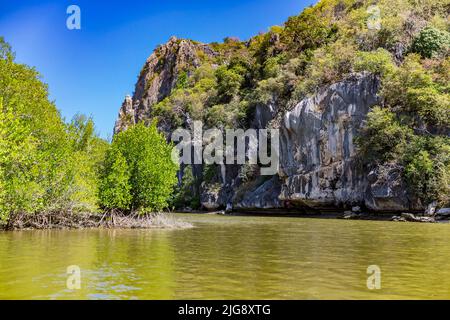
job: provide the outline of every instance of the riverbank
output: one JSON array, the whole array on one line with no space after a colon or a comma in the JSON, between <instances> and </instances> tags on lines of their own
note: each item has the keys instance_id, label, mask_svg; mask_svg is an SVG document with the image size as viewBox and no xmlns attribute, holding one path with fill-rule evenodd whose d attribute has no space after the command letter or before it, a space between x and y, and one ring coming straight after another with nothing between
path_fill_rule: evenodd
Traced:
<instances>
[{"instance_id":1,"label":"riverbank","mask_svg":"<svg viewBox=\"0 0 450 320\"><path fill-rule=\"evenodd\" d=\"M359 220L378 221L407 222L436 223L450 223L450 217L448 213L444 214L437 214L434 216L426 216L422 214L414 213L394 213L378 212L330 211L319 213L318 212L308 213L292 211L266 210L254 211L256 210L235 211L227 212L223 210L217 211L179 211L179 213L186 214L224 215L237 216L273 217L289 217L306 218L329 219ZM444 211L447 212L448 208Z\"/></svg>"},{"instance_id":2,"label":"riverbank","mask_svg":"<svg viewBox=\"0 0 450 320\"><path fill-rule=\"evenodd\" d=\"M27 214L24 213L12 215L4 224L0 224L0 230L11 231L15 230L40 229L89 229L94 228L115 229L151 229L155 228L164 229L180 229L193 227L188 223L176 218L171 213L155 213L143 215L136 214L132 215L126 215L116 212L108 212L101 214L57 212L47 212L49 213Z\"/></svg>"},{"instance_id":3,"label":"riverbank","mask_svg":"<svg viewBox=\"0 0 450 320\"><path fill-rule=\"evenodd\" d=\"M180 229L191 228L192 224L177 218L171 213L155 213L144 215L134 214L130 215L126 215L116 212L109 212L98 214L91 214L51 212L50 213L28 214L15 214L10 217L7 222L0 224L0 231L58 229L91 229L95 228L106 229ZM342 212L334 211L318 213L317 212L309 213L290 211L276 211L266 210L254 211L250 210L246 211L235 211L229 212L223 211L206 211L178 211L178 213L183 214L216 215L266 217L283 217L287 218L291 217L311 219L332 219L355 220L404 222L439 223L450 223L450 215L442 215L438 214L433 217L409 213L386 213L346 211Z\"/></svg>"}]
</instances>

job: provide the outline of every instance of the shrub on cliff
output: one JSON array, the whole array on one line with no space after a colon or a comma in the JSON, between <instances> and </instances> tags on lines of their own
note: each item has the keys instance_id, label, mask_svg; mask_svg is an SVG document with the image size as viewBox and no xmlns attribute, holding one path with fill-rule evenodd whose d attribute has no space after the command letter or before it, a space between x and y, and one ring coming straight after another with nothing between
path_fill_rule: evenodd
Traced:
<instances>
[{"instance_id":1,"label":"shrub on cliff","mask_svg":"<svg viewBox=\"0 0 450 320\"><path fill-rule=\"evenodd\" d=\"M424 205L437 201L439 204L446 205L450 199L450 139L446 137L415 134L409 126L401 123L398 116L389 110L376 107L369 113L367 121L356 141L360 148L361 155L366 162L372 165L391 163L397 163L404 168L403 178L411 194L421 200Z\"/></svg>"},{"instance_id":2,"label":"shrub on cliff","mask_svg":"<svg viewBox=\"0 0 450 320\"><path fill-rule=\"evenodd\" d=\"M407 183L413 194L417 195L425 205L435 201L441 204L447 204L450 200L450 139L447 137L416 136L408 146L406 153L403 157L403 161L405 166L405 175Z\"/></svg>"},{"instance_id":3,"label":"shrub on cliff","mask_svg":"<svg viewBox=\"0 0 450 320\"><path fill-rule=\"evenodd\" d=\"M178 185L176 189L173 197L171 201L171 205L176 208L182 208L189 207L192 209L200 209L200 200L196 190L199 186L199 182L193 174L193 170L191 164L184 167L182 173L182 177L181 184Z\"/></svg>"},{"instance_id":4,"label":"shrub on cliff","mask_svg":"<svg viewBox=\"0 0 450 320\"><path fill-rule=\"evenodd\" d=\"M244 77L240 74L238 70L228 68L227 66L222 66L216 70L218 98L219 96L220 101L229 102L232 98L238 94L242 84L244 81Z\"/></svg>"},{"instance_id":5,"label":"shrub on cliff","mask_svg":"<svg viewBox=\"0 0 450 320\"><path fill-rule=\"evenodd\" d=\"M433 129L433 126L438 126L442 129L448 128L450 124L450 96L447 90L447 84L443 85L435 80L448 73L448 69L436 71L425 67L424 63L417 54L410 54L405 59L402 65L392 73L382 79L382 95L385 100L386 105L399 111L403 112L405 119L411 126L422 129Z\"/></svg>"},{"instance_id":6,"label":"shrub on cliff","mask_svg":"<svg viewBox=\"0 0 450 320\"><path fill-rule=\"evenodd\" d=\"M384 53L375 60L371 53L365 53L361 56L366 60L369 56L374 63L365 63L360 65L373 71L380 70L382 88L383 108L375 108L369 113L366 126L362 129L357 141L366 162L371 165L382 164L389 162L395 162L404 168L402 177L412 194L426 205L435 201L443 205L449 202L450 182L450 140L448 136L450 121L450 96L448 92L448 85L445 80L448 75L448 61L444 59L431 61L414 54L408 55L400 66L394 68L385 57Z\"/></svg>"},{"instance_id":7,"label":"shrub on cliff","mask_svg":"<svg viewBox=\"0 0 450 320\"><path fill-rule=\"evenodd\" d=\"M110 150L107 155L100 190L100 196L103 206L110 209L131 209L132 211L149 212L159 211L165 208L177 182L176 174L179 166L171 160L172 145L167 143L164 136L157 129L157 125L155 121L147 128L142 122L116 135L113 140Z\"/></svg>"},{"instance_id":8,"label":"shrub on cliff","mask_svg":"<svg viewBox=\"0 0 450 320\"><path fill-rule=\"evenodd\" d=\"M392 58L391 54L385 49L380 48L375 51L367 52L358 52L356 56L355 65L354 67L357 72L363 71L367 71L380 76L384 77L391 74L395 71L395 65Z\"/></svg>"},{"instance_id":9,"label":"shrub on cliff","mask_svg":"<svg viewBox=\"0 0 450 320\"><path fill-rule=\"evenodd\" d=\"M356 54L355 48L351 44L338 41L332 44L322 47L314 51L310 61L305 68L304 72L301 76L297 86L294 92L294 97L300 99L307 95L315 93L321 88L326 85L329 85L339 81L346 77L352 70Z\"/></svg>"},{"instance_id":10,"label":"shrub on cliff","mask_svg":"<svg viewBox=\"0 0 450 320\"><path fill-rule=\"evenodd\" d=\"M376 107L368 114L366 124L362 129L360 133L356 138L356 141L360 149L361 155L367 162L384 163L397 159L404 153L408 138L412 135L412 131L408 128L401 125L396 118L395 114L387 109Z\"/></svg>"},{"instance_id":11,"label":"shrub on cliff","mask_svg":"<svg viewBox=\"0 0 450 320\"><path fill-rule=\"evenodd\" d=\"M425 58L431 58L444 53L449 50L450 46L450 33L444 30L440 30L432 27L426 27L420 32L414 40L412 46L412 51L418 53Z\"/></svg>"},{"instance_id":12,"label":"shrub on cliff","mask_svg":"<svg viewBox=\"0 0 450 320\"><path fill-rule=\"evenodd\" d=\"M336 25L332 23L329 9L333 6L329 6L327 2L323 1L315 6L306 8L300 15L290 17L285 24L285 27L281 34L282 41L288 48L297 52L308 50L315 49L331 40L337 31Z\"/></svg>"}]
</instances>

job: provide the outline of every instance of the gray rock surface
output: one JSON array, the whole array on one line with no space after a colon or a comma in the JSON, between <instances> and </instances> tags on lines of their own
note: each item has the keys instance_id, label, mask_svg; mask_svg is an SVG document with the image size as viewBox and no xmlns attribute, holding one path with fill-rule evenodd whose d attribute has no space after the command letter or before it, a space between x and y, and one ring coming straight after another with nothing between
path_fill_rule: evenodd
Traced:
<instances>
[{"instance_id":1,"label":"gray rock surface","mask_svg":"<svg viewBox=\"0 0 450 320\"><path fill-rule=\"evenodd\" d=\"M379 166L371 171L367 174L368 188L365 197L365 206L371 210L378 211L400 211L409 209L409 201L405 186L401 178L402 168L396 165L388 165L384 166Z\"/></svg>"},{"instance_id":2,"label":"gray rock surface","mask_svg":"<svg viewBox=\"0 0 450 320\"><path fill-rule=\"evenodd\" d=\"M280 182L278 176L273 176L272 178L266 181L252 190L253 189L248 190L243 196L242 199L235 204L234 209L245 209L243 210L252 209L274 209L281 208L283 203L279 200L279 196L281 189Z\"/></svg>"},{"instance_id":3,"label":"gray rock surface","mask_svg":"<svg viewBox=\"0 0 450 320\"><path fill-rule=\"evenodd\" d=\"M434 223L436 222L434 218L433 217L425 216L415 216L414 214L410 213L403 213L399 216L394 216L392 219L392 221L403 222L415 222L430 223Z\"/></svg>"},{"instance_id":4,"label":"gray rock surface","mask_svg":"<svg viewBox=\"0 0 450 320\"><path fill-rule=\"evenodd\" d=\"M373 75L357 75L345 81L332 85L313 97L303 100L292 110L286 113L281 128L281 146L280 175L283 181L280 197L282 201L295 202L309 207L320 208L334 207L345 205L356 205L364 203L366 190L368 186L367 174L357 156L354 138L361 127L371 107L377 104L379 82Z\"/></svg>"},{"instance_id":5,"label":"gray rock surface","mask_svg":"<svg viewBox=\"0 0 450 320\"><path fill-rule=\"evenodd\" d=\"M201 206L207 210L211 211L216 210L220 208L224 208L226 205L226 201L225 188L223 188L221 184L217 183L208 184L203 181L200 191L201 196L200 197Z\"/></svg>"}]
</instances>

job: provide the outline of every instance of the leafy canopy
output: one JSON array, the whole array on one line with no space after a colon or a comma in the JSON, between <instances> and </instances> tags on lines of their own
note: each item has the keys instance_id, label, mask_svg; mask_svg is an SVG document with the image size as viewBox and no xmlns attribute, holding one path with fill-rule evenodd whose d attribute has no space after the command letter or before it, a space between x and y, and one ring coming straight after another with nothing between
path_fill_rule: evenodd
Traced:
<instances>
[{"instance_id":1,"label":"leafy canopy","mask_svg":"<svg viewBox=\"0 0 450 320\"><path fill-rule=\"evenodd\" d=\"M116 135L113 140L111 148L107 154L101 183L100 196L103 207L146 212L158 211L167 207L169 199L177 182L176 174L178 169L178 163L172 162L172 145L167 143L164 136L158 132L156 121L153 121L148 127L140 123Z\"/></svg>"}]
</instances>

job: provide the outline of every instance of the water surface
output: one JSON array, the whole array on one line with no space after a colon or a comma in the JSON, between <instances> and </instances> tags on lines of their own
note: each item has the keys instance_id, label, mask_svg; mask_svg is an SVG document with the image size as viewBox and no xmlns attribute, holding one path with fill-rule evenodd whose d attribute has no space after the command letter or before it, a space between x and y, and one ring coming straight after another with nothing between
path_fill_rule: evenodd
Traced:
<instances>
[{"instance_id":1,"label":"water surface","mask_svg":"<svg viewBox=\"0 0 450 320\"><path fill-rule=\"evenodd\" d=\"M183 219L192 223L195 228L182 230L97 230L0 232L0 299L398 299L403 298L450 299L450 225L399 223L376 221L357 221L276 217L247 217L203 215L180 215ZM367 290L367 269L368 265L378 265L381 270L381 290ZM71 265L78 265L81 269L81 290L68 290L66 268Z\"/></svg>"}]
</instances>

